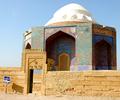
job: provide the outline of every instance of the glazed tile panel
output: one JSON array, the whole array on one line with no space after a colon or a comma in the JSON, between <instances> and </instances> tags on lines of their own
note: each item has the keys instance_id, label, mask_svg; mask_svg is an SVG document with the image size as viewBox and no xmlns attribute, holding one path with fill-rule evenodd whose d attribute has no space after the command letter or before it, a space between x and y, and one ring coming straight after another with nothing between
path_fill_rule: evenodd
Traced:
<instances>
[{"instance_id":1,"label":"glazed tile panel","mask_svg":"<svg viewBox=\"0 0 120 100\"><path fill-rule=\"evenodd\" d=\"M43 42L44 44L44 34L43 36L44 32L44 28L42 27L35 27L37 28L32 28L32 49L43 49L44 47Z\"/></svg>"},{"instance_id":2,"label":"glazed tile panel","mask_svg":"<svg viewBox=\"0 0 120 100\"><path fill-rule=\"evenodd\" d=\"M76 64L77 68L74 70L79 70L77 71L82 70L88 70L92 69L92 26L89 22L89 24L81 24L77 27L77 31L76 46Z\"/></svg>"}]
</instances>

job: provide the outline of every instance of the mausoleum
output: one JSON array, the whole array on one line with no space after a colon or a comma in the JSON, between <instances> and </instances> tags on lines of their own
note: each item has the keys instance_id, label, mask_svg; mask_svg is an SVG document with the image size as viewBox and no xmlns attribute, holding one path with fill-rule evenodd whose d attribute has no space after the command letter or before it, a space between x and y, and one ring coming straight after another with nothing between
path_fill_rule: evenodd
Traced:
<instances>
[{"instance_id":1,"label":"mausoleum","mask_svg":"<svg viewBox=\"0 0 120 100\"><path fill-rule=\"evenodd\" d=\"M91 70L109 70L116 69L116 32L114 28L108 26L104 26L99 24L94 20L92 16L86 9L81 6L77 4L72 3L65 6L56 11L52 18L47 22L44 27L34 27L30 29L31 30L25 32L24 39L24 48L29 49L42 49L46 51L47 57L47 65L48 65L47 69L50 71L70 71Z\"/></svg>"},{"instance_id":2,"label":"mausoleum","mask_svg":"<svg viewBox=\"0 0 120 100\"><path fill-rule=\"evenodd\" d=\"M99 24L93 17L90 12L80 5L79 4L71 3L60 8L44 26L32 27L28 31L24 32L23 51L22 56L22 62L21 67L17 68L0 68L0 79L1 77L0 86L0 93L5 91L8 93L20 93L25 94L32 93L40 95L81 95L86 96L84 95L91 96L120 96L120 74L117 70L116 61L116 32L115 28ZM10 80L7 84L7 77Z\"/></svg>"}]
</instances>

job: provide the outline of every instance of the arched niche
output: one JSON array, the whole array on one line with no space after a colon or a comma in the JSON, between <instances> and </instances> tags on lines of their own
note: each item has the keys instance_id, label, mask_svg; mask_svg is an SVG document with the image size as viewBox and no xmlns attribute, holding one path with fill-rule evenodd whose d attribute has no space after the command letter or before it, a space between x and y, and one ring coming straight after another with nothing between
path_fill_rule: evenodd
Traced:
<instances>
[{"instance_id":1,"label":"arched niche","mask_svg":"<svg viewBox=\"0 0 120 100\"><path fill-rule=\"evenodd\" d=\"M110 44L104 40L102 40L98 42L94 45L94 58L95 70L110 70L112 67L112 51L111 53L112 48Z\"/></svg>"},{"instance_id":2,"label":"arched niche","mask_svg":"<svg viewBox=\"0 0 120 100\"><path fill-rule=\"evenodd\" d=\"M65 70L69 70L70 68L70 63L68 67L67 65L66 68L59 68L60 66L62 67L61 63L62 63L60 59L62 59L59 57L64 57L59 55L64 54L69 55L66 57L65 55L66 59L63 60L68 61L69 64L73 57L74 58L75 56L75 38L70 35L67 33L60 31L58 31L58 32L52 35L48 38L47 38L46 42L46 46L47 58L52 60L54 61L54 64L51 65L51 70L56 70L60 71ZM69 62L68 60L69 58ZM50 65L49 63L48 65ZM63 67L65 67L64 65Z\"/></svg>"},{"instance_id":3,"label":"arched niche","mask_svg":"<svg viewBox=\"0 0 120 100\"><path fill-rule=\"evenodd\" d=\"M69 54L65 53L61 53L59 56L59 65L58 63L59 68L58 69L63 71L70 70L70 59Z\"/></svg>"},{"instance_id":4,"label":"arched niche","mask_svg":"<svg viewBox=\"0 0 120 100\"><path fill-rule=\"evenodd\" d=\"M25 48L26 49L31 49L31 46L28 42Z\"/></svg>"}]
</instances>

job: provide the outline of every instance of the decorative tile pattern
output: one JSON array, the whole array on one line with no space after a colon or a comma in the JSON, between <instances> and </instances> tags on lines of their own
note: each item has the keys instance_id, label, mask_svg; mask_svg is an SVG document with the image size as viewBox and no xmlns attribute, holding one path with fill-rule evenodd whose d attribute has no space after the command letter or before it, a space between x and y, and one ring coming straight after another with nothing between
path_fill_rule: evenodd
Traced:
<instances>
[{"instance_id":1,"label":"decorative tile pattern","mask_svg":"<svg viewBox=\"0 0 120 100\"><path fill-rule=\"evenodd\" d=\"M44 47L44 28L42 27L35 27L37 28L32 28L32 39L31 42L32 40L31 46L32 44L32 49L43 49Z\"/></svg>"},{"instance_id":2,"label":"decorative tile pattern","mask_svg":"<svg viewBox=\"0 0 120 100\"><path fill-rule=\"evenodd\" d=\"M76 40L76 58L77 62L76 60L78 68L77 70L81 70L81 65L82 66L86 68L82 68L82 70L85 69L85 70L92 69L92 65L91 67L92 63L92 30L91 29L92 25L90 23L88 24L81 24L78 26L77 27L77 35L78 33ZM86 67L87 65L89 67ZM80 69L79 67L80 65Z\"/></svg>"}]
</instances>

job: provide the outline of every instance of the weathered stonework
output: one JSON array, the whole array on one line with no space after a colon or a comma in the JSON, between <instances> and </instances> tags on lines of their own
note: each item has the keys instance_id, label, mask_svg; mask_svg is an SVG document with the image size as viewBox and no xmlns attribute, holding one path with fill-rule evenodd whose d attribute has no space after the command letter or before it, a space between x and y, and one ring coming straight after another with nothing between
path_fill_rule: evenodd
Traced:
<instances>
[{"instance_id":1,"label":"weathered stonework","mask_svg":"<svg viewBox=\"0 0 120 100\"><path fill-rule=\"evenodd\" d=\"M120 75L119 71L85 71L81 72L49 72L46 75L46 85L45 90L46 88L46 95L71 95L88 96L120 96L120 85L119 87L120 81Z\"/></svg>"},{"instance_id":2,"label":"weathered stonework","mask_svg":"<svg viewBox=\"0 0 120 100\"><path fill-rule=\"evenodd\" d=\"M37 66L41 65L40 67L35 67L36 65L36 63L30 63L30 65L35 66L31 69L37 69L35 68L41 69L43 69L43 73L37 75L33 75L33 93L40 95L70 95L89 96L120 96L120 85L119 87L120 81L120 72L118 71L84 71L76 72L62 71L58 71L52 72L54 71L48 71L46 72L47 68L46 70L45 57L46 59L45 53L41 50L27 50L22 54L24 55L23 58L26 62L24 64L25 68L10 68L6 69L4 68L0 68L0 79L1 77L0 84L0 93L5 92L6 90L5 84L3 84L3 76L10 76L11 78L11 82L7 87L7 93L20 93L24 94L28 93L28 88L30 83L28 81L30 77L29 76L29 70L32 67L28 66L29 64L29 59L31 58L36 60L31 60L34 62L38 61L37 65L38 64Z\"/></svg>"},{"instance_id":3,"label":"weathered stonework","mask_svg":"<svg viewBox=\"0 0 120 100\"><path fill-rule=\"evenodd\" d=\"M18 93L23 93L25 84L25 75L24 71L20 68L0 68L0 93L5 93L5 92L9 93L20 92ZM3 81L4 76L9 76L11 78L11 82L7 85L7 88L6 85ZM12 85L14 84L18 85L15 87ZM21 89L17 89L20 87L23 87ZM19 91L20 90L22 91Z\"/></svg>"},{"instance_id":4,"label":"weathered stonework","mask_svg":"<svg viewBox=\"0 0 120 100\"><path fill-rule=\"evenodd\" d=\"M42 50L36 50L32 49L34 50L25 50L23 53L24 57L23 55L24 59L23 61L25 61L24 65L25 67L24 71L26 72L26 79L25 80L26 84L25 82L26 86L25 85L24 89L25 87L24 92L25 93L27 94L29 91L30 79L30 75L29 77L30 73L30 69L37 69L42 70L42 79L41 80L45 79L44 78L44 72L45 74L47 69L45 68L47 68L46 61L46 53ZM44 88L44 84L42 83L43 86L41 86L42 88L40 89ZM44 82L43 80L42 82ZM41 90L40 91L41 93Z\"/></svg>"},{"instance_id":5,"label":"weathered stonework","mask_svg":"<svg viewBox=\"0 0 120 100\"><path fill-rule=\"evenodd\" d=\"M27 94L29 90L29 85L30 76L29 76L31 68L32 69L38 69L42 70L42 73L38 76L36 78L36 75L33 76L34 79L33 84L33 91L36 92L36 90L38 94L42 94L43 95L45 90L44 87L44 74L45 74L47 69L46 64L46 54L42 49L40 50L36 50L32 49L34 50L25 50L23 53L23 57L22 62L23 60L22 65L25 67L7 68L0 68L0 92L14 93L18 93ZM11 80L11 81L7 86L6 88L6 85L3 81L4 76L9 76ZM39 90L38 88L39 86Z\"/></svg>"}]
</instances>

